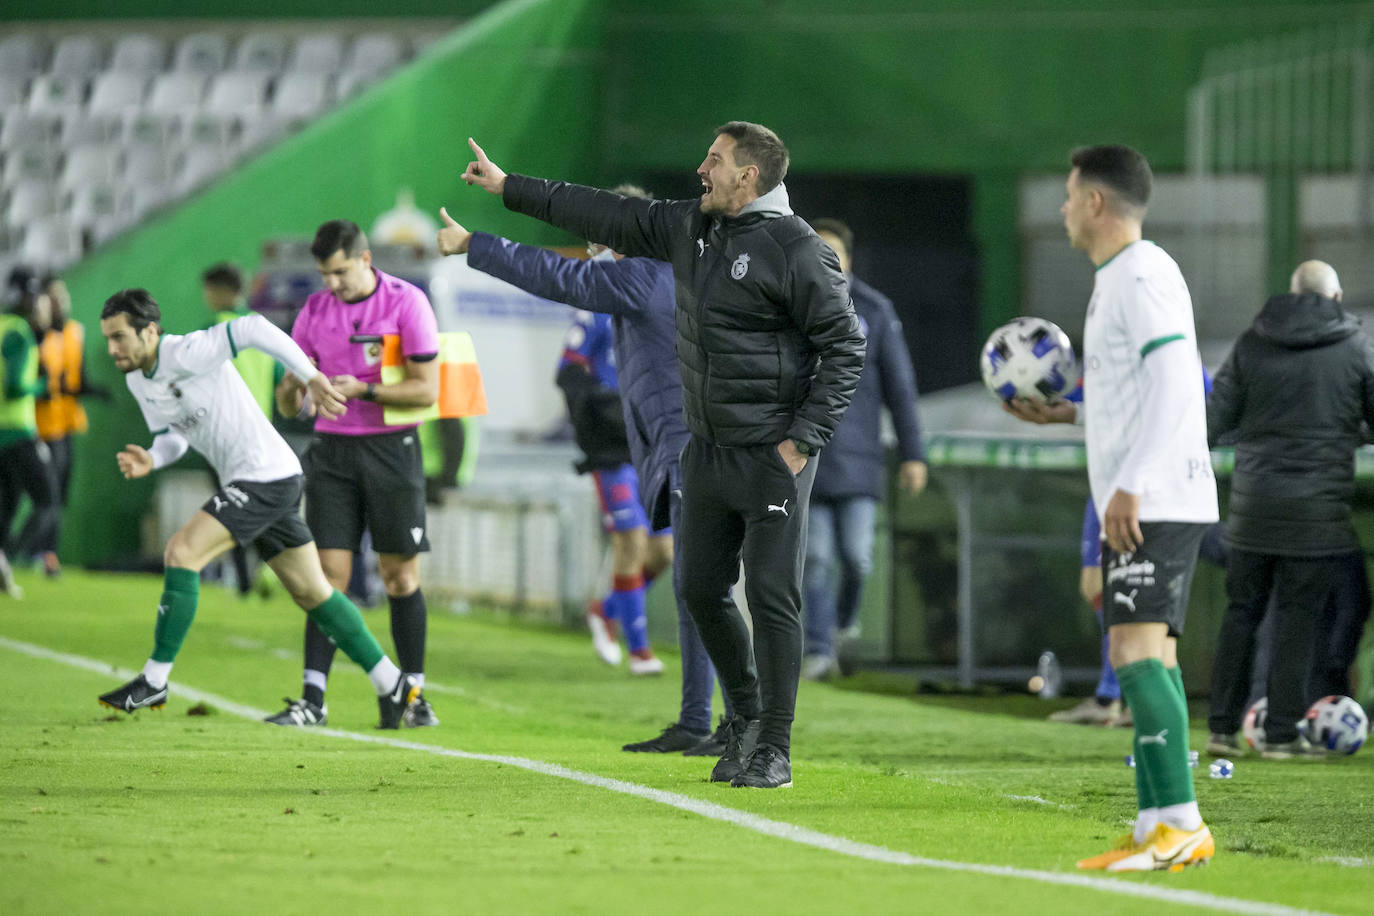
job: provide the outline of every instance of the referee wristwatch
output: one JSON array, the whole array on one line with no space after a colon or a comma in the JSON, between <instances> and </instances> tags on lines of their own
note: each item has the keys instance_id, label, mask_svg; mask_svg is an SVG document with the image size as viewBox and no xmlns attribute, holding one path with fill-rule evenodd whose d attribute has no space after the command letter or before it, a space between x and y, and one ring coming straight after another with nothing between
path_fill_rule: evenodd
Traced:
<instances>
[{"instance_id":1,"label":"referee wristwatch","mask_svg":"<svg viewBox=\"0 0 1374 916\"><path fill-rule=\"evenodd\" d=\"M805 457L809 457L814 454L813 448L806 442L801 440L793 439L792 441L794 446L798 453Z\"/></svg>"},{"instance_id":2,"label":"referee wristwatch","mask_svg":"<svg viewBox=\"0 0 1374 916\"><path fill-rule=\"evenodd\" d=\"M376 383L367 383L365 390L360 396L360 400L371 402L376 400Z\"/></svg>"}]
</instances>

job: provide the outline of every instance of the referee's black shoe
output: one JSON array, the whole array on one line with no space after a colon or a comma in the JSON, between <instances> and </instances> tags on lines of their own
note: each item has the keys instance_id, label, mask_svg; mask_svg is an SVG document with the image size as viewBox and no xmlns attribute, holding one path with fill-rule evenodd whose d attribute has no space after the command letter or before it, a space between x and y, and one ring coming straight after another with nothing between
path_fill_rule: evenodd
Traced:
<instances>
[{"instance_id":1,"label":"referee's black shoe","mask_svg":"<svg viewBox=\"0 0 1374 916\"><path fill-rule=\"evenodd\" d=\"M787 788L793 786L789 755L787 751L770 744L760 744L750 758L744 771L733 778L730 784L734 787L767 788Z\"/></svg>"},{"instance_id":2,"label":"referee's black shoe","mask_svg":"<svg viewBox=\"0 0 1374 916\"><path fill-rule=\"evenodd\" d=\"M729 782L742 773L756 745L760 728L760 720L737 714L726 726L726 745L724 753L714 766L710 778L711 782Z\"/></svg>"},{"instance_id":3,"label":"referee's black shoe","mask_svg":"<svg viewBox=\"0 0 1374 916\"><path fill-rule=\"evenodd\" d=\"M144 675L140 673L136 678L116 689L102 695L98 699L99 703L110 708L130 713L137 709L144 708L159 709L165 705L168 694L167 687L155 688L150 685Z\"/></svg>"},{"instance_id":4,"label":"referee's black shoe","mask_svg":"<svg viewBox=\"0 0 1374 916\"><path fill-rule=\"evenodd\" d=\"M666 727L660 735L651 739L623 745L622 751L637 753L674 753L683 752L695 747L710 736L709 732L688 729L679 723L672 723Z\"/></svg>"},{"instance_id":5,"label":"referee's black shoe","mask_svg":"<svg viewBox=\"0 0 1374 916\"><path fill-rule=\"evenodd\" d=\"M419 698L422 689L413 676L402 674L391 691L378 697L380 717L377 729L398 730L405 713Z\"/></svg>"}]
</instances>

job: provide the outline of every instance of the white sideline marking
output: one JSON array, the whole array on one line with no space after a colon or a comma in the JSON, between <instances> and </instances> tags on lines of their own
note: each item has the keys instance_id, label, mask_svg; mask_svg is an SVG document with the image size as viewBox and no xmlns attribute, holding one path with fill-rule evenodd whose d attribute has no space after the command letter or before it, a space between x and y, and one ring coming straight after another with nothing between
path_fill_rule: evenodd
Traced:
<instances>
[{"instance_id":1,"label":"white sideline marking","mask_svg":"<svg viewBox=\"0 0 1374 916\"><path fill-rule=\"evenodd\" d=\"M1250 916L1331 916L1322 912L1288 907L1283 905L1071 873L1065 873L928 858L823 833L688 796L571 769L562 766L526 758L464 751L371 734L327 728L309 728L308 733L465 760L497 763L641 798L792 842L869 861L1010 878L1078 888ZM139 672L84 657L58 652L44 647L0 637L0 648L89 671L129 679ZM224 711L247 719L260 720L269 713L190 687L172 685L169 692L194 701L209 703Z\"/></svg>"}]
</instances>

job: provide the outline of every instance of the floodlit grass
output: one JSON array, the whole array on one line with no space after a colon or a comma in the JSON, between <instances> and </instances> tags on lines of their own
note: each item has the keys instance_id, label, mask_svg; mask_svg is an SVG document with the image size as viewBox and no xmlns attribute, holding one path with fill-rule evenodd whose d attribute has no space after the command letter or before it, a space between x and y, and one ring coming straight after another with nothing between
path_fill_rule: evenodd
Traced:
<instances>
[{"instance_id":1,"label":"floodlit grass","mask_svg":"<svg viewBox=\"0 0 1374 916\"><path fill-rule=\"evenodd\" d=\"M648 800L492 762L466 760L263 725L209 705L206 716L175 692L165 709L127 716L99 708L94 697L122 680L0 647L0 681L9 700L0 719L0 913L432 912L573 913L823 912L1026 913L1197 912L1198 907L1007 877L873 862L776 838ZM430 617L429 695L443 723L438 729L390 733L407 741L480 753L520 756L708 801L827 834L934 859L1075 874L1072 864L1125 830L1135 802L1127 732L1047 724L1049 706L1029 697L924 698L803 684L794 739L795 788L770 793L708 784L709 759L623 754L619 744L651 736L676 716L677 666L661 679L635 680L596 661L585 637L491 618L460 618L437 610ZM1111 880L1340 913L1370 912L1374 877L1374 752L1334 761L1265 762L1242 757L1232 781L1198 780L1201 809L1217 836L1218 856L1209 868ZM302 616L283 598L245 601L208 586L172 682L275 713L284 694L298 695ZM127 668L139 668L150 647L158 578L71 573L56 583L24 575L25 601L0 600L0 637ZM340 655L329 695L330 726L371 736L378 710L365 676ZM368 612L368 623L389 647L386 613Z\"/></svg>"}]
</instances>

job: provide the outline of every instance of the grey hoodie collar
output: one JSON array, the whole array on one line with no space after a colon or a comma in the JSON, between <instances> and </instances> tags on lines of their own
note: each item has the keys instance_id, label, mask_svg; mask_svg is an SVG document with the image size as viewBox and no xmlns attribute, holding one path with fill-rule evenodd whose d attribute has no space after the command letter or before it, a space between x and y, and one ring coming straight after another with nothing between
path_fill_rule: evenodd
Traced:
<instances>
[{"instance_id":1,"label":"grey hoodie collar","mask_svg":"<svg viewBox=\"0 0 1374 916\"><path fill-rule=\"evenodd\" d=\"M779 217L792 215L789 198L784 183L779 183L776 187L743 207L737 215L742 216L756 213L768 217Z\"/></svg>"}]
</instances>

